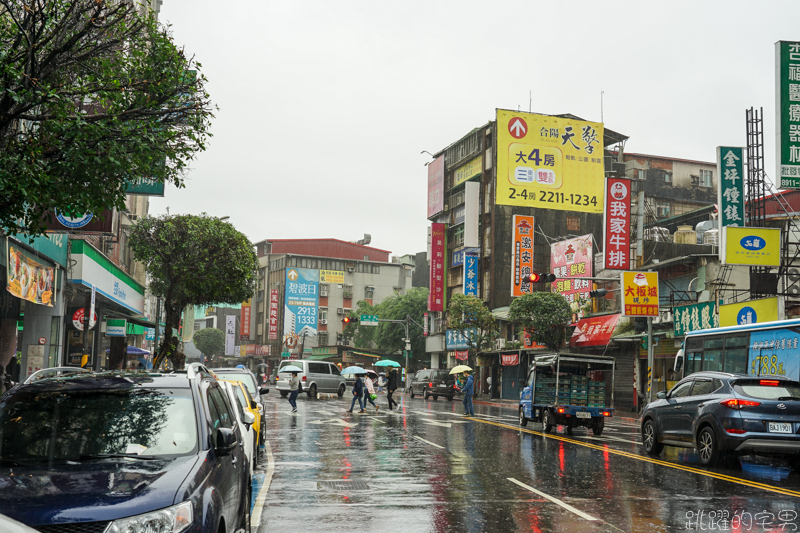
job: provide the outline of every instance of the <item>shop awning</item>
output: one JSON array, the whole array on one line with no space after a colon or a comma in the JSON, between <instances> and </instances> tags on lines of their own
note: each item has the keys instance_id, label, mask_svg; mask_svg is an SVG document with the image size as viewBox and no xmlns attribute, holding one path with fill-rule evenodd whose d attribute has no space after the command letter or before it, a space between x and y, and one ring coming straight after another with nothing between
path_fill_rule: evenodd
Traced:
<instances>
[{"instance_id":1,"label":"shop awning","mask_svg":"<svg viewBox=\"0 0 800 533\"><path fill-rule=\"evenodd\" d=\"M574 331L569 343L570 347L604 346L608 344L622 314L616 314L597 316L580 319Z\"/></svg>"},{"instance_id":2,"label":"shop awning","mask_svg":"<svg viewBox=\"0 0 800 533\"><path fill-rule=\"evenodd\" d=\"M351 351L352 354L361 356L374 358L379 359L383 356L379 355L378 355L361 352L355 351Z\"/></svg>"}]
</instances>

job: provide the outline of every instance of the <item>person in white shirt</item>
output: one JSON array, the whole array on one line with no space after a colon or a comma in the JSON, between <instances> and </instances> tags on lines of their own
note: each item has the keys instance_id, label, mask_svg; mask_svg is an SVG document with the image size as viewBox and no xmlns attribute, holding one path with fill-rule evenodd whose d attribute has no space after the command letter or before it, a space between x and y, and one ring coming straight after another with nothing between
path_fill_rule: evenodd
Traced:
<instances>
[{"instance_id":1,"label":"person in white shirt","mask_svg":"<svg viewBox=\"0 0 800 533\"><path fill-rule=\"evenodd\" d=\"M379 407L374 401L373 397L371 396L375 395L374 384L372 380L368 374L365 376L365 380L366 394L365 392L366 400L374 406L377 412Z\"/></svg>"}]
</instances>

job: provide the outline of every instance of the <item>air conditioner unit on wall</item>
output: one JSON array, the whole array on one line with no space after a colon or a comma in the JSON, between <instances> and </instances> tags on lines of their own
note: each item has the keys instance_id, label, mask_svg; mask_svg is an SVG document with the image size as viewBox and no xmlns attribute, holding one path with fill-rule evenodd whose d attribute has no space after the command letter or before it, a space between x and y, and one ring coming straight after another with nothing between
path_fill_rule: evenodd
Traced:
<instances>
[{"instance_id":1,"label":"air conditioner unit on wall","mask_svg":"<svg viewBox=\"0 0 800 533\"><path fill-rule=\"evenodd\" d=\"M337 308L337 315L343 315L344 313L344 309L342 308Z\"/></svg>"},{"instance_id":2,"label":"air conditioner unit on wall","mask_svg":"<svg viewBox=\"0 0 800 533\"><path fill-rule=\"evenodd\" d=\"M355 272L355 268L353 267L347 267L347 271L350 273L351 273Z\"/></svg>"},{"instance_id":3,"label":"air conditioner unit on wall","mask_svg":"<svg viewBox=\"0 0 800 533\"><path fill-rule=\"evenodd\" d=\"M320 325L327 325L328 322L327 319L320 319L319 322Z\"/></svg>"}]
</instances>

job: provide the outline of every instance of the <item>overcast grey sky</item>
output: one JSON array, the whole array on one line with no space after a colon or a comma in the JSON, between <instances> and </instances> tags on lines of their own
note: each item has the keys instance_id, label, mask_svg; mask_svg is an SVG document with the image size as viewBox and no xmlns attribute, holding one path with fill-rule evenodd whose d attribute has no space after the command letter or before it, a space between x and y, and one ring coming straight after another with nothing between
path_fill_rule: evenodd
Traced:
<instances>
[{"instance_id":1,"label":"overcast grey sky","mask_svg":"<svg viewBox=\"0 0 800 533\"><path fill-rule=\"evenodd\" d=\"M351 241L371 233L373 246L401 255L425 250L427 171L425 150L435 153L471 130L494 119L496 108L528 110L531 91L533 112L549 114L571 113L590 121L601 121L601 94L604 90L603 121L608 128L630 136L625 151L713 162L717 145L746 145L745 109L763 107L766 172L774 176L774 43L779 40L800 40L800 3L796 1L569 1L364 1L164 0L160 20L172 24L175 40L202 64L212 99L219 106L207 150L192 163L185 190L168 186L165 198L153 199L150 213L201 213L225 216L254 242L268 238L334 238Z\"/></svg>"}]
</instances>

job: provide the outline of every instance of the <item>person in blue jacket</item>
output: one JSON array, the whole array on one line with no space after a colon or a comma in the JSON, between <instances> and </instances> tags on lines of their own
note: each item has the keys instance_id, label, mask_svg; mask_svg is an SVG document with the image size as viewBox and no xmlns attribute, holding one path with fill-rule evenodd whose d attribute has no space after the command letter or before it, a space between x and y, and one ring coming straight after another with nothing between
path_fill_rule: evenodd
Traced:
<instances>
[{"instance_id":1,"label":"person in blue jacket","mask_svg":"<svg viewBox=\"0 0 800 533\"><path fill-rule=\"evenodd\" d=\"M467 372L465 372L467 378L466 383L463 387L462 390L464 396L463 398L463 402L465 410L465 416L474 416L474 412L472 399L474 391L474 379L468 370Z\"/></svg>"},{"instance_id":2,"label":"person in blue jacket","mask_svg":"<svg viewBox=\"0 0 800 533\"><path fill-rule=\"evenodd\" d=\"M351 408L346 412L352 413L355 402L358 400L360 408L360 413L364 413L365 411L363 400L362 400L364 392L364 385L361 379L357 374L356 379L354 386L352 390L353 394L353 398L351 404Z\"/></svg>"}]
</instances>

